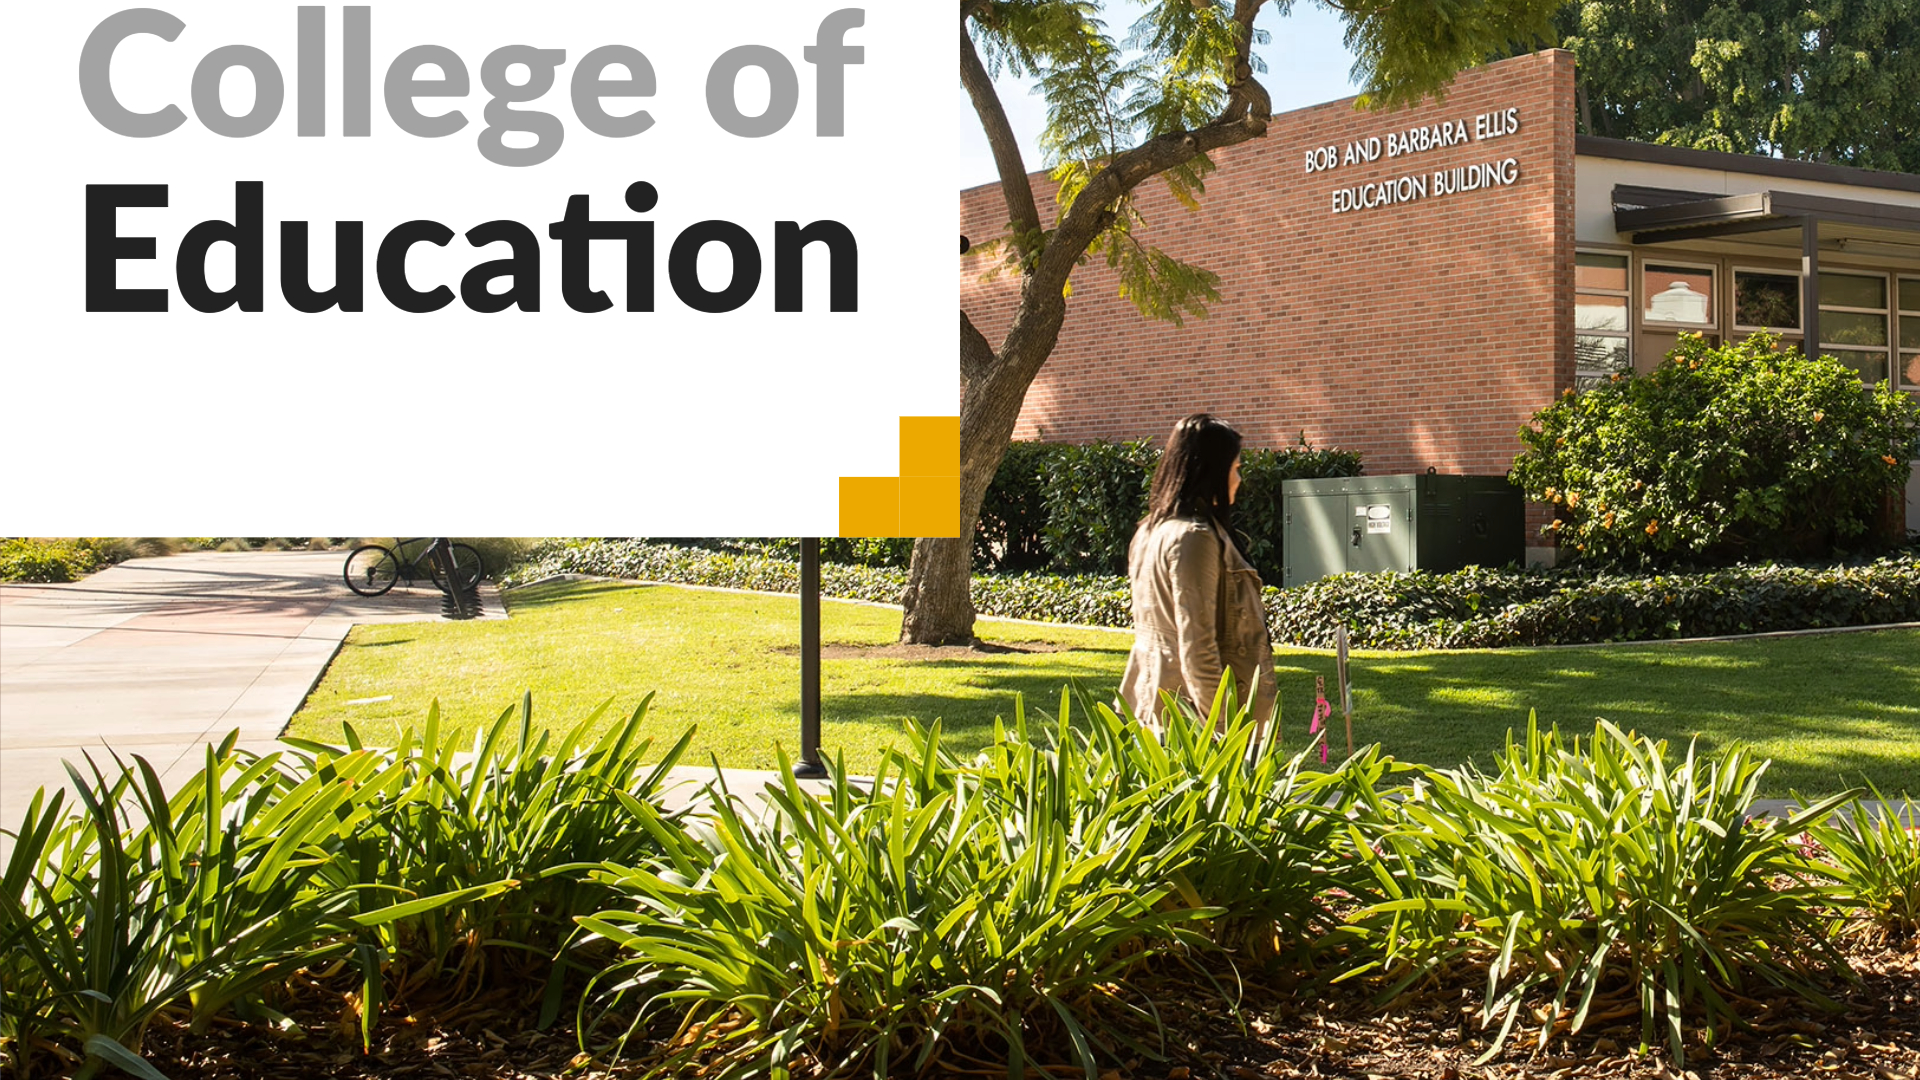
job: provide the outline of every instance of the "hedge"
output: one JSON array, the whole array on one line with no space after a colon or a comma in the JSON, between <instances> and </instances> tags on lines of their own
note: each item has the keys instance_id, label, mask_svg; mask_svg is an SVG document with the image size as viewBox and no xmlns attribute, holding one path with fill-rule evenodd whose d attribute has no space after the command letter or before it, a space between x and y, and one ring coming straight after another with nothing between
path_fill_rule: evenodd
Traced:
<instances>
[{"instance_id":1,"label":"hedge","mask_svg":"<svg viewBox=\"0 0 1920 1080\"><path fill-rule=\"evenodd\" d=\"M1857 566L1810 567L1765 565L1704 572L1634 576L1554 570L1343 575L1289 590L1268 590L1267 603L1276 641L1330 649L1336 625L1345 621L1354 647L1387 649L1482 648L1650 640L1828 628L1920 621L1920 555L1908 553Z\"/></svg>"},{"instance_id":2,"label":"hedge","mask_svg":"<svg viewBox=\"0 0 1920 1080\"><path fill-rule=\"evenodd\" d=\"M1331 649L1336 625L1346 622L1353 647L1378 649L1487 648L1662 639L1920 621L1920 552L1910 551L1863 565L1826 567L1756 566L1701 573L1637 577L1564 570L1491 571L1473 568L1452 573L1343 575L1289 590L1268 587L1265 596L1274 643ZM635 539L550 544L502 580L511 585L563 572L778 592L798 592L798 564L776 555L680 547ZM1128 585L1123 576L1026 574L973 576L972 596L979 615L1126 628L1131 625ZM823 596L897 604L907 579L900 569L822 565Z\"/></svg>"},{"instance_id":3,"label":"hedge","mask_svg":"<svg viewBox=\"0 0 1920 1080\"><path fill-rule=\"evenodd\" d=\"M1162 451L1144 441L1073 444L1011 443L985 498L975 536L974 564L977 569L1001 572L1046 569L1067 573L1124 574L1127 550L1137 521L1144 516L1149 482ZM1242 454L1242 486L1236 503L1234 523L1250 561L1270 580L1278 580L1283 566L1281 484L1286 480L1360 475L1363 467L1358 452L1312 447L1302 436L1294 446L1276 450L1248 448Z\"/></svg>"},{"instance_id":4,"label":"hedge","mask_svg":"<svg viewBox=\"0 0 1920 1080\"><path fill-rule=\"evenodd\" d=\"M9 538L0 539L0 580L34 583L63 583L76 581L130 555L125 543L108 538Z\"/></svg>"}]
</instances>

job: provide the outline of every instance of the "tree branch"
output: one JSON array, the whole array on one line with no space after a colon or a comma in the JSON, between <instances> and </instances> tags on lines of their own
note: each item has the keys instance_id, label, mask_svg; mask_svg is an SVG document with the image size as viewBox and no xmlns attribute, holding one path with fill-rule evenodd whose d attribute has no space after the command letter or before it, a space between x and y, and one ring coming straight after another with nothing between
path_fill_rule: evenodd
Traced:
<instances>
[{"instance_id":1,"label":"tree branch","mask_svg":"<svg viewBox=\"0 0 1920 1080\"><path fill-rule=\"evenodd\" d=\"M996 359L988 339L972 323L963 309L960 314L960 364L963 388L986 374Z\"/></svg>"},{"instance_id":2,"label":"tree branch","mask_svg":"<svg viewBox=\"0 0 1920 1080\"><path fill-rule=\"evenodd\" d=\"M961 82L968 93L992 150L1013 232L1012 243L1023 256L1030 254L1029 247L1036 242L1040 226L1039 212L1015 136L998 95L967 30L966 17L970 6L963 2L960 32L960 54Z\"/></svg>"},{"instance_id":3,"label":"tree branch","mask_svg":"<svg viewBox=\"0 0 1920 1080\"><path fill-rule=\"evenodd\" d=\"M1209 152L1265 135L1271 114L1269 94L1252 75L1250 62L1253 22L1264 0L1236 0L1234 19L1240 29L1236 55L1228 73L1229 99L1218 118L1198 129L1166 133L1111 158L1091 179L1060 217L1052 235L1023 284L1021 307L997 352L1001 366L1011 364L1022 370L1006 373L1024 389L1049 354L1065 315L1064 287L1085 251L1114 220L1114 206L1143 181Z\"/></svg>"}]
</instances>

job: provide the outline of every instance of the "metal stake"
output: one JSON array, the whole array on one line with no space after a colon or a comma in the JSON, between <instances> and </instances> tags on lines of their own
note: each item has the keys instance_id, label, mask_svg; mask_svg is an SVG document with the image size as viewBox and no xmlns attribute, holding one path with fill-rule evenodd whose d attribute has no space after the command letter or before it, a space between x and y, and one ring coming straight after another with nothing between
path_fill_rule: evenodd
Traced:
<instances>
[{"instance_id":1,"label":"metal stake","mask_svg":"<svg viewBox=\"0 0 1920 1080\"><path fill-rule=\"evenodd\" d=\"M820 559L818 538L801 538L800 590L801 594L800 674L801 748L799 761L794 767L794 776L804 778L821 778L829 775L820 755L821 720L820 665Z\"/></svg>"}]
</instances>

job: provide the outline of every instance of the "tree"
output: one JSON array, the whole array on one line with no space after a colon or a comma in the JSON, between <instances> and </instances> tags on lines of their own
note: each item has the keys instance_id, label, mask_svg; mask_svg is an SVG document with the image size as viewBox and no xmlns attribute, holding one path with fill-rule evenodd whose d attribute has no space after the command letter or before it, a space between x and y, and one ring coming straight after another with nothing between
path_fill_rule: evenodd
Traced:
<instances>
[{"instance_id":1,"label":"tree","mask_svg":"<svg viewBox=\"0 0 1920 1080\"><path fill-rule=\"evenodd\" d=\"M1578 128L1583 133L1721 151L1764 154L1881 169L1920 171L1920 0L1585 0L1566 5L1556 18L1557 39L1577 58Z\"/></svg>"},{"instance_id":2,"label":"tree","mask_svg":"<svg viewBox=\"0 0 1920 1080\"><path fill-rule=\"evenodd\" d=\"M1054 348L1068 308L1066 291L1073 269L1089 256L1102 257L1117 271L1123 290L1145 316L1177 321L1217 298L1215 274L1172 258L1139 235L1130 196L1140 184L1159 176L1188 207L1197 205L1214 151L1265 135L1271 116L1269 95L1257 79L1255 17L1266 0L1153 0L1123 46L1107 32L1098 0L961 0L959 36L961 77L993 151L1008 214L1007 234L998 241L1021 284L1019 310L1001 342L989 342L961 311L961 538L918 540L913 548L901 640L946 644L971 640L974 614L969 595L971 537L986 489L1008 444L1028 388ZM1366 102L1375 108L1409 103L1439 89L1460 69L1548 39L1554 0L1324 0L1341 13ZM1037 76L1050 113L1041 141L1058 184L1058 213L1051 229L1044 226L1026 169L991 76L994 69ZM1294 0L1274 0L1284 13Z\"/></svg>"}]
</instances>

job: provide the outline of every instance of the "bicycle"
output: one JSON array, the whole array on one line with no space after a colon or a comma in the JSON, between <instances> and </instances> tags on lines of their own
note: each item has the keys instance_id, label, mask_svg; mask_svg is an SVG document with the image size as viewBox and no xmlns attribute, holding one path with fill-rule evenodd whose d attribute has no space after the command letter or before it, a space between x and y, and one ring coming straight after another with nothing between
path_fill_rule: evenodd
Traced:
<instances>
[{"instance_id":1,"label":"bicycle","mask_svg":"<svg viewBox=\"0 0 1920 1080\"><path fill-rule=\"evenodd\" d=\"M465 544L450 543L443 538L416 537L397 540L392 548L378 544L361 545L350 552L343 569L345 583L356 595L375 597L385 594L403 577L410 583L427 576L438 589L457 600L474 588L485 574L484 562L476 550ZM458 589L449 589L445 568L449 560L453 570L452 578ZM411 557L403 558L409 545L425 542Z\"/></svg>"}]
</instances>

